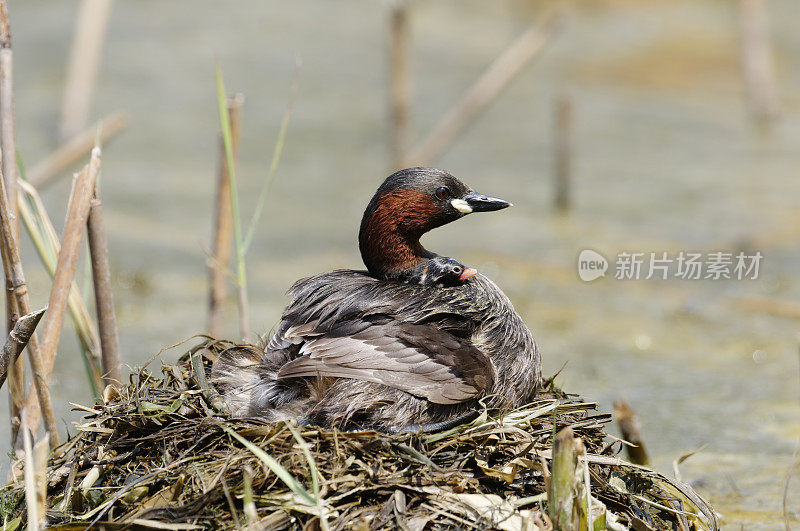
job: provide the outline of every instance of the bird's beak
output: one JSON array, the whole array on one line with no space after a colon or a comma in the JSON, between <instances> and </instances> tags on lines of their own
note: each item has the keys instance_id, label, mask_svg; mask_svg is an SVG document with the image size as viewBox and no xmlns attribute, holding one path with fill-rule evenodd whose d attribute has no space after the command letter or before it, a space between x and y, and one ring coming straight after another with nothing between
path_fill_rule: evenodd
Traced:
<instances>
[{"instance_id":1,"label":"bird's beak","mask_svg":"<svg viewBox=\"0 0 800 531\"><path fill-rule=\"evenodd\" d=\"M460 212L466 214L474 212L485 212L498 210L513 206L510 202L497 198L488 196L472 191L470 191L461 198L452 200L451 203L454 208Z\"/></svg>"},{"instance_id":2,"label":"bird's beak","mask_svg":"<svg viewBox=\"0 0 800 531\"><path fill-rule=\"evenodd\" d=\"M478 272L477 270L473 268L465 267L462 273L459 278L459 281L463 282L468 279L476 275Z\"/></svg>"}]
</instances>

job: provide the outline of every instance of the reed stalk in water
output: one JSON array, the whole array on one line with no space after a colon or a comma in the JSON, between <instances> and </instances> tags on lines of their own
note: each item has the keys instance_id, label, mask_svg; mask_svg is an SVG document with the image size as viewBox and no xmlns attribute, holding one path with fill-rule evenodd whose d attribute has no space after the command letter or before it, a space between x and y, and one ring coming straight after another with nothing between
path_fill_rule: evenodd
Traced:
<instances>
[{"instance_id":1,"label":"reed stalk in water","mask_svg":"<svg viewBox=\"0 0 800 531\"><path fill-rule=\"evenodd\" d=\"M0 151L2 155L1 167L9 200L10 211L12 216L12 227L19 242L19 226L15 204L17 175L16 160L16 145L13 88L13 56L9 21L6 0L0 0ZM12 365L10 377L10 413L12 438L16 437L21 409L24 405L25 374L23 361L20 360ZM11 332L20 313L11 292L13 288L11 278L6 274L6 331Z\"/></svg>"},{"instance_id":2,"label":"reed stalk in water","mask_svg":"<svg viewBox=\"0 0 800 531\"><path fill-rule=\"evenodd\" d=\"M234 157L233 140L230 117L226 103L226 93L220 65L217 63L216 72L218 107L220 125L224 146L230 186L231 211L233 219L234 242L236 254L236 278L239 313L239 329L243 341L249 341L250 332L249 315L249 307L247 295L247 280L245 254L242 233L241 219L238 198L238 190L236 182L236 169Z\"/></svg>"},{"instance_id":3,"label":"reed stalk in water","mask_svg":"<svg viewBox=\"0 0 800 531\"><path fill-rule=\"evenodd\" d=\"M222 334L223 314L223 306L228 294L227 273L231 256L232 223L231 202L231 183L227 155L224 140L221 141L221 158L219 175L217 183L215 211L211 257L208 264L210 281L208 331L209 335L218 337ZM227 99L226 106L230 121L231 136L234 164L237 164L239 140L239 126L244 97L239 93Z\"/></svg>"},{"instance_id":4,"label":"reed stalk in water","mask_svg":"<svg viewBox=\"0 0 800 531\"><path fill-rule=\"evenodd\" d=\"M19 211L22 220L42 262L51 278L55 275L60 246L57 233L38 193L28 182L21 180L19 184L22 192L27 193L27 199L21 192L19 196ZM88 380L94 396L99 396L99 387L102 381L98 351L100 342L98 333L77 284L73 281L70 288L68 307L74 327L83 351L83 360Z\"/></svg>"},{"instance_id":5,"label":"reed stalk in water","mask_svg":"<svg viewBox=\"0 0 800 531\"><path fill-rule=\"evenodd\" d=\"M436 160L499 95L533 58L540 54L551 40L560 16L556 10L543 16L541 20L526 31L499 56L494 61L458 102L453 106L422 141L412 148L405 158L404 166L426 166Z\"/></svg>"},{"instance_id":6,"label":"reed stalk in water","mask_svg":"<svg viewBox=\"0 0 800 531\"><path fill-rule=\"evenodd\" d=\"M85 127L87 123L103 51L112 4L112 0L81 0L71 48L65 89L63 98L59 134L62 141L72 137Z\"/></svg>"},{"instance_id":7,"label":"reed stalk in water","mask_svg":"<svg viewBox=\"0 0 800 531\"><path fill-rule=\"evenodd\" d=\"M124 111L115 111L85 129L62 144L46 157L31 167L27 174L27 178L34 187L40 189L51 184L68 169L89 154L95 145L104 145L128 125L129 117Z\"/></svg>"},{"instance_id":8,"label":"reed stalk in water","mask_svg":"<svg viewBox=\"0 0 800 531\"><path fill-rule=\"evenodd\" d=\"M649 457L645 448L641 431L641 426L638 418L625 399L614 403L614 416L619 426L622 438L631 444L626 446L630 461L639 465L649 465Z\"/></svg>"},{"instance_id":9,"label":"reed stalk in water","mask_svg":"<svg viewBox=\"0 0 800 531\"><path fill-rule=\"evenodd\" d=\"M45 386L53 370L56 353L62 327L64 312L67 306L70 289L78 257L81 239L87 221L91 199L100 167L100 149L95 147L89 163L74 179L67 212L67 217L62 234L59 256L48 305L48 312L45 318L42 331L42 360L45 372ZM38 422L37 411L29 393L27 404L29 419L32 425Z\"/></svg>"},{"instance_id":10,"label":"reed stalk in water","mask_svg":"<svg viewBox=\"0 0 800 531\"><path fill-rule=\"evenodd\" d=\"M102 203L99 197L97 186L95 186L90 206L88 218L88 237L97 314L103 369L103 378L106 385L121 385L119 341L111 285L111 279L105 230L103 220Z\"/></svg>"},{"instance_id":11,"label":"reed stalk in water","mask_svg":"<svg viewBox=\"0 0 800 531\"><path fill-rule=\"evenodd\" d=\"M11 214L3 179L0 179L0 222L2 237L2 258L6 277L11 279L11 292L15 299L16 306L21 313L30 314L30 306L26 282L21 261L19 241L16 233L12 228ZM59 444L58 432L48 386L48 373L43 363L38 342L35 333L29 339L27 350L30 364L33 374L33 392L29 392L26 402L30 425L34 426L38 425L39 416L43 416L46 429L50 437L50 444L54 447ZM31 416L35 417L35 422L31 421Z\"/></svg>"},{"instance_id":12,"label":"reed stalk in water","mask_svg":"<svg viewBox=\"0 0 800 531\"><path fill-rule=\"evenodd\" d=\"M391 145L393 170L401 169L405 153L409 142L412 93L411 86L410 51L410 37L409 8L407 0L396 0L391 7L390 20L390 38L389 51L390 73L390 109L392 132Z\"/></svg>"}]
</instances>

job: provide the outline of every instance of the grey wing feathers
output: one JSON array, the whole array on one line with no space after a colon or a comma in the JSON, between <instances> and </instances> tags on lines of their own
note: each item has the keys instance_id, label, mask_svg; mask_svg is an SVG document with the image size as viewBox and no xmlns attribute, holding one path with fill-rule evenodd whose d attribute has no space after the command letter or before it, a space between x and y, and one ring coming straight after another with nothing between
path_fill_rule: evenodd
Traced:
<instances>
[{"instance_id":1,"label":"grey wing feathers","mask_svg":"<svg viewBox=\"0 0 800 531\"><path fill-rule=\"evenodd\" d=\"M439 404L458 403L482 395L494 382L493 368L487 357L471 345L437 329L431 325L389 324L373 324L352 336L324 336L311 339L300 346L299 357L282 366L277 378L288 378L310 376L325 376L358 379L387 385Z\"/></svg>"},{"instance_id":2,"label":"grey wing feathers","mask_svg":"<svg viewBox=\"0 0 800 531\"><path fill-rule=\"evenodd\" d=\"M358 379L387 385L437 403L451 404L477 397L492 387L495 377L494 368L488 357L472 345L470 338L476 323L464 315L471 309L479 314L483 311L479 302L461 287L442 299L441 288L397 283L387 290L386 281L378 281L365 272L338 270L299 280L288 292L292 300L283 315L280 326L266 350L290 352L292 360L283 365L277 375L279 379L320 376Z\"/></svg>"}]
</instances>

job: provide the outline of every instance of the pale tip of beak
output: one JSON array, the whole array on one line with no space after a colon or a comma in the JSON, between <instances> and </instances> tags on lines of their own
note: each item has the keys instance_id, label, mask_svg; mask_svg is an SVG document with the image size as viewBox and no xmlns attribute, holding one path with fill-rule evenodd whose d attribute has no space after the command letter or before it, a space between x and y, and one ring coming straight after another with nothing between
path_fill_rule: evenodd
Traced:
<instances>
[{"instance_id":1,"label":"pale tip of beak","mask_svg":"<svg viewBox=\"0 0 800 531\"><path fill-rule=\"evenodd\" d=\"M451 200L451 204L458 212L466 214L472 213L473 209L471 205L463 199L457 198Z\"/></svg>"},{"instance_id":2,"label":"pale tip of beak","mask_svg":"<svg viewBox=\"0 0 800 531\"><path fill-rule=\"evenodd\" d=\"M476 275L478 272L476 269L467 267L463 271L459 278L459 280L463 282L464 281Z\"/></svg>"}]
</instances>

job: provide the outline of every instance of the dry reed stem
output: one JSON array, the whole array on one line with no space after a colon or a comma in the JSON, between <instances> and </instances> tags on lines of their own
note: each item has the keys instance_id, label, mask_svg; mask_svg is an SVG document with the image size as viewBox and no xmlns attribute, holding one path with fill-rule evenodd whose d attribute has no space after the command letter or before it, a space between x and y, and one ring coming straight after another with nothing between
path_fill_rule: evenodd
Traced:
<instances>
[{"instance_id":1,"label":"dry reed stem","mask_svg":"<svg viewBox=\"0 0 800 531\"><path fill-rule=\"evenodd\" d=\"M23 444L25 459L24 473L25 493L27 512L27 531L38 531L39 527L39 519L38 500L36 494L36 484L32 437L26 421L22 423L21 433L23 437Z\"/></svg>"},{"instance_id":2,"label":"dry reed stem","mask_svg":"<svg viewBox=\"0 0 800 531\"><path fill-rule=\"evenodd\" d=\"M217 188L211 258L208 262L210 281L208 329L208 334L219 338L222 332L223 320L223 307L228 293L227 272L232 254L233 226L233 219L231 211L231 191L227 160L225 152L224 141L220 139L220 167L217 183ZM240 93L228 98L227 105L230 118L231 136L234 164L236 166L239 148L239 135L241 114L244 98Z\"/></svg>"},{"instance_id":3,"label":"dry reed stem","mask_svg":"<svg viewBox=\"0 0 800 531\"><path fill-rule=\"evenodd\" d=\"M410 35L408 4L406 0L402 0L392 5L390 19L390 39L389 50L391 89L390 111L391 115L392 133L391 144L393 169L400 169L409 142L410 128L411 100L410 47Z\"/></svg>"},{"instance_id":4,"label":"dry reed stem","mask_svg":"<svg viewBox=\"0 0 800 531\"><path fill-rule=\"evenodd\" d=\"M33 334L35 329L47 308L45 308L24 316L17 320L14 327L8 336L0 354L0 387L1 389L6 379L8 367L15 362L27 344Z\"/></svg>"},{"instance_id":5,"label":"dry reed stem","mask_svg":"<svg viewBox=\"0 0 800 531\"><path fill-rule=\"evenodd\" d=\"M43 323L41 348L45 387L52 373L63 321L64 314L77 261L82 234L87 221L90 202L100 166L100 148L95 148L89 163L74 179L68 207L65 225L62 233L61 246L48 304L48 312ZM29 392L26 404L29 415L29 421L34 425L38 421L37 410L32 396Z\"/></svg>"},{"instance_id":6,"label":"dry reed stem","mask_svg":"<svg viewBox=\"0 0 800 531\"><path fill-rule=\"evenodd\" d=\"M739 0L740 49L741 57L741 65L749 108L754 119L759 122L769 122L779 115L779 104L775 80L772 49L770 38L769 19L765 0Z\"/></svg>"},{"instance_id":7,"label":"dry reed stem","mask_svg":"<svg viewBox=\"0 0 800 531\"><path fill-rule=\"evenodd\" d=\"M526 31L499 56L494 61L466 93L445 115L433 128L430 133L409 152L405 158L404 166L428 165L435 161L499 95L533 58L537 56L551 40L560 17L560 11L554 10L546 14L535 24Z\"/></svg>"},{"instance_id":8,"label":"dry reed stem","mask_svg":"<svg viewBox=\"0 0 800 531\"><path fill-rule=\"evenodd\" d=\"M649 458L644 446L640 423L635 413L630 407L626 400L624 399L614 403L614 416L619 426L623 439L635 446L626 445L627 450L630 461L639 465L649 465Z\"/></svg>"},{"instance_id":9,"label":"dry reed stem","mask_svg":"<svg viewBox=\"0 0 800 531\"><path fill-rule=\"evenodd\" d=\"M119 341L114 307L106 237L103 220L102 203L99 198L96 186L91 202L88 219L88 237L93 277L97 316L100 339L104 381L106 385L114 384L121 385Z\"/></svg>"},{"instance_id":10,"label":"dry reed stem","mask_svg":"<svg viewBox=\"0 0 800 531\"><path fill-rule=\"evenodd\" d=\"M559 431L553 442L552 459L552 471L548 495L548 503L549 515L555 529L560 530L572 529L574 510L574 487L580 481L576 474L576 469L578 462L578 455L581 444L580 439L574 437L574 431L568 426Z\"/></svg>"},{"instance_id":11,"label":"dry reed stem","mask_svg":"<svg viewBox=\"0 0 800 531\"><path fill-rule=\"evenodd\" d=\"M71 138L80 132L87 124L98 72L104 46L107 27L113 0L82 0L75 26L75 31L70 56L67 78L63 100L59 134L62 141Z\"/></svg>"},{"instance_id":12,"label":"dry reed stem","mask_svg":"<svg viewBox=\"0 0 800 531\"><path fill-rule=\"evenodd\" d=\"M573 102L570 96L562 95L555 101L554 121L554 206L557 211L563 213L567 212L570 207L570 202L573 144Z\"/></svg>"},{"instance_id":13,"label":"dry reed stem","mask_svg":"<svg viewBox=\"0 0 800 531\"><path fill-rule=\"evenodd\" d=\"M0 178L0 224L2 236L2 257L6 276L12 280L12 288L18 310L23 314L30 314L30 306L26 282L22 266L18 236L12 228L10 209L5 188L4 180ZM38 342L35 333L29 339L27 349L29 360L33 375L35 393L30 392L26 400L27 410L30 415L35 410L36 421L33 426L38 425L38 418L41 410L44 414L45 427L50 437L50 442L55 448L59 443L58 433L47 381L48 379L41 356ZM18 441L22 430L16 434Z\"/></svg>"},{"instance_id":14,"label":"dry reed stem","mask_svg":"<svg viewBox=\"0 0 800 531\"><path fill-rule=\"evenodd\" d=\"M26 227L33 243L46 269L52 278L55 273L60 246L59 238L45 207L36 189L29 182L19 181L20 187L30 198L35 208L35 215L22 193L18 198L20 216ZM93 367L98 365L100 359L97 353L100 347L99 335L77 285L73 280L69 297L68 305L75 329L79 339L88 356L88 360Z\"/></svg>"},{"instance_id":15,"label":"dry reed stem","mask_svg":"<svg viewBox=\"0 0 800 531\"><path fill-rule=\"evenodd\" d=\"M99 135L99 145L104 145L126 127L129 122L128 114L123 111L116 111L103 118L69 139L44 159L38 162L27 171L27 179L34 186L40 189L52 183L64 172L88 154L98 142Z\"/></svg>"},{"instance_id":16,"label":"dry reed stem","mask_svg":"<svg viewBox=\"0 0 800 531\"><path fill-rule=\"evenodd\" d=\"M15 128L13 89L13 54L11 46L11 37L6 0L0 0L0 152L2 156L1 167L9 197L15 197L18 172L16 161ZM10 413L12 437L16 437L19 421L20 410L24 405L25 372L23 360L19 360L12 367L10 378ZM19 315L11 290L11 279L6 276L6 307L7 333L11 331ZM11 213L14 219L13 226L19 240L19 224L17 220L16 203L10 200Z\"/></svg>"}]
</instances>

